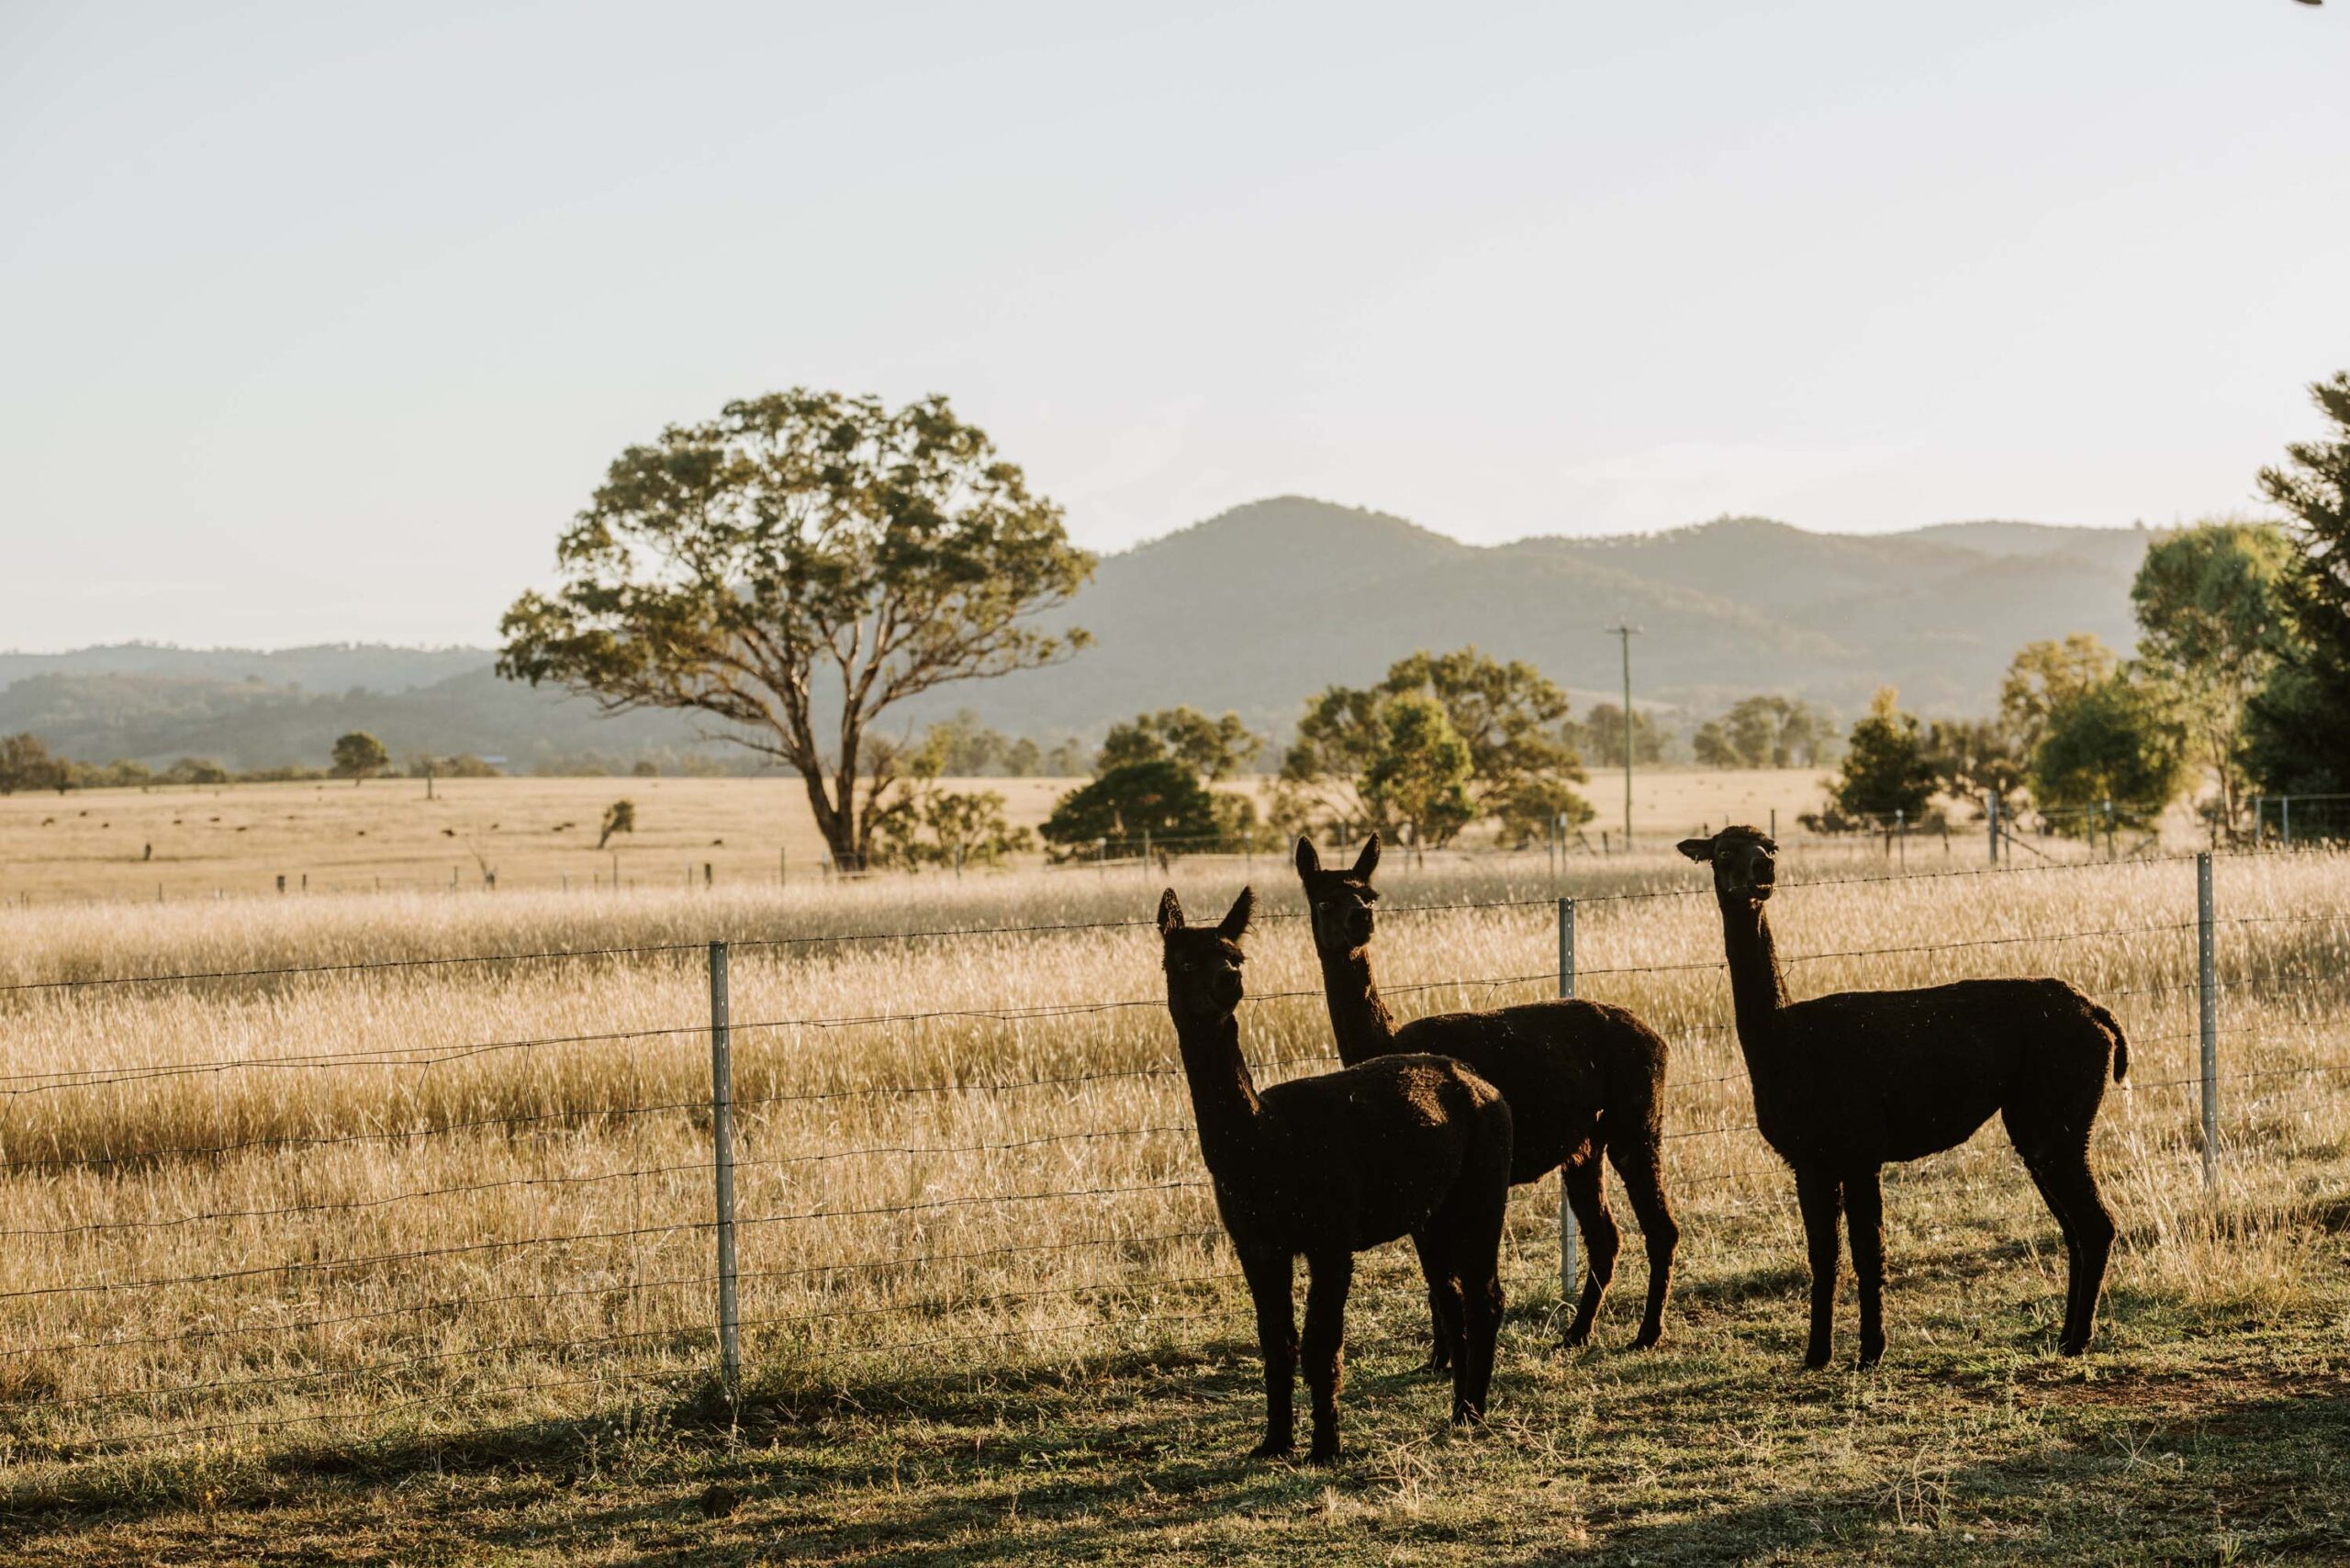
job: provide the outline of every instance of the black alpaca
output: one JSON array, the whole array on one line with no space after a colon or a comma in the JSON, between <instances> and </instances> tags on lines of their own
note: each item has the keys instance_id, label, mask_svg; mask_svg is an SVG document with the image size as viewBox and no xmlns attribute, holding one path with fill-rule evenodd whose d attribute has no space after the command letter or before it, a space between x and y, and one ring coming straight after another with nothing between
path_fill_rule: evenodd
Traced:
<instances>
[{"instance_id":1,"label":"black alpaca","mask_svg":"<svg viewBox=\"0 0 2350 1568\"><path fill-rule=\"evenodd\" d=\"M1862 1368L1875 1364L1886 1345L1882 1318L1884 1246L1880 1167L1948 1149L1968 1139L1996 1111L2064 1234L2070 1268L2061 1352L2077 1355L2088 1346L2115 1228L2088 1162L2088 1141L2108 1079L2126 1076L2128 1047L2113 1016L2066 982L2052 979L1975 980L1916 990L1846 992L1790 1003L1785 995L1763 906L1774 890L1775 843L1751 827L1728 827L1710 838L1684 840L1677 847L1693 860L1711 864L1723 924L1739 1037L1751 1082L1758 1130L1795 1172L1813 1279L1806 1365L1821 1368L1830 1359L1841 1210L1848 1220L1859 1287Z\"/></svg>"},{"instance_id":2,"label":"black alpaca","mask_svg":"<svg viewBox=\"0 0 2350 1568\"><path fill-rule=\"evenodd\" d=\"M1356 1252L1412 1234L1448 1299L1450 1322L1460 1326L1453 1350L1453 1421L1483 1419L1503 1305L1497 1260L1507 1195L1512 1114L1496 1092L1456 1061L1409 1055L1257 1092L1239 1046L1236 1011L1243 994L1241 942L1254 905L1247 888L1217 927L1188 928L1173 890L1165 892L1158 912L1169 1004L1217 1205L1253 1296L1268 1396L1268 1430L1258 1456L1286 1454L1292 1446L1292 1394L1300 1349L1292 1307L1292 1260L1303 1254L1310 1270L1303 1353L1313 1405L1313 1460L1323 1462L1337 1456L1337 1405L1343 1364L1343 1316Z\"/></svg>"},{"instance_id":3,"label":"black alpaca","mask_svg":"<svg viewBox=\"0 0 2350 1568\"><path fill-rule=\"evenodd\" d=\"M1564 1190L1584 1236L1588 1264L1582 1299L1563 1338L1569 1347L1585 1343L1612 1278L1621 1241L1603 1185L1603 1156L1616 1166L1641 1226L1650 1265L1646 1305L1633 1348L1649 1349L1660 1340L1678 1236L1662 1174L1662 1103L1670 1048L1657 1033L1624 1009L1581 1000L1552 1000L1484 1012L1430 1015L1397 1026L1379 996L1368 955L1378 894L1371 881L1382 846L1373 834L1350 870L1326 871L1311 841L1301 837L1295 849L1340 1058L1350 1065L1400 1052L1424 1052L1460 1059L1500 1091L1514 1114L1513 1185L1533 1182L1563 1166ZM1430 1367L1444 1366L1448 1338L1438 1294L1431 1282L1432 1312L1438 1316Z\"/></svg>"}]
</instances>

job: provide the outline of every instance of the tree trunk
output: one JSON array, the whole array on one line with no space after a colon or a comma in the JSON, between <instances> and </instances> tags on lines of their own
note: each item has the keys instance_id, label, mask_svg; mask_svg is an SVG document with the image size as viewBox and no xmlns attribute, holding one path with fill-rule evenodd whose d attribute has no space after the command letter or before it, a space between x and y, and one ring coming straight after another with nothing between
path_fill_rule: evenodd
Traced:
<instances>
[{"instance_id":1,"label":"tree trunk","mask_svg":"<svg viewBox=\"0 0 2350 1568\"><path fill-rule=\"evenodd\" d=\"M822 769L813 767L801 769L803 782L815 823L833 857L836 870L862 869L861 855L855 829L856 803L852 793L837 809L832 800Z\"/></svg>"}]
</instances>

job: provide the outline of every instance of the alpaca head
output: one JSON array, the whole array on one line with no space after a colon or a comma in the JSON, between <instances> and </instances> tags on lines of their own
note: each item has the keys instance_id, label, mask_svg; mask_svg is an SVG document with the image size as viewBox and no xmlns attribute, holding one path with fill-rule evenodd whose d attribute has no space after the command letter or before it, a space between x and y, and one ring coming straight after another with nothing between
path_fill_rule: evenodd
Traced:
<instances>
[{"instance_id":1,"label":"alpaca head","mask_svg":"<svg viewBox=\"0 0 2350 1568\"><path fill-rule=\"evenodd\" d=\"M1242 967L1247 960L1239 944L1249 925L1254 902L1253 890L1245 887L1221 924L1199 928L1187 925L1179 900L1171 887L1164 892L1158 914L1170 1011L1180 1022L1214 1023L1232 1016L1243 996Z\"/></svg>"},{"instance_id":2,"label":"alpaca head","mask_svg":"<svg viewBox=\"0 0 2350 1568\"><path fill-rule=\"evenodd\" d=\"M1769 836L1750 826L1728 826L1710 837L1683 840L1676 847L1692 860L1712 865L1717 893L1721 902L1757 907L1769 899L1774 888L1776 845Z\"/></svg>"},{"instance_id":3,"label":"alpaca head","mask_svg":"<svg viewBox=\"0 0 2350 1568\"><path fill-rule=\"evenodd\" d=\"M1375 833L1370 836L1350 869L1325 870L1311 839L1301 836L1296 846L1296 864L1308 904L1314 939L1318 952L1328 957L1359 951L1370 943L1375 932L1374 909L1380 896L1370 881L1380 857L1381 840Z\"/></svg>"}]
</instances>

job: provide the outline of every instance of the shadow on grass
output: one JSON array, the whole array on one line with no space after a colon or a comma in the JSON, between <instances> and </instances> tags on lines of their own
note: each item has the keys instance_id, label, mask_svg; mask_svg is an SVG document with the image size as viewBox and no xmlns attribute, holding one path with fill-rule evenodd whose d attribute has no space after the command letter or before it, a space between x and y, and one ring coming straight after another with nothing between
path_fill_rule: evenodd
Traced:
<instances>
[{"instance_id":1,"label":"shadow on grass","mask_svg":"<svg viewBox=\"0 0 2350 1568\"><path fill-rule=\"evenodd\" d=\"M1246 1456L1262 1426L1261 1374L1253 1342L1225 1338L1202 1347L1097 1358L1065 1368L900 1376L840 1387L785 1384L754 1391L736 1413L711 1388L585 1420L551 1420L282 1450L229 1473L193 1466L169 1485L82 1482L8 1498L0 1542L66 1550L93 1524L173 1540L173 1556L216 1535L223 1515L379 1520L385 1497L423 1477L476 1479L471 1504L441 1518L432 1532L479 1554L594 1545L601 1561L752 1561L788 1537L797 1552L834 1552L881 1562L934 1560L940 1540L957 1540L958 1560L985 1563L1046 1550L1082 1554L1113 1551L1137 1529L1157 1531L1265 1509L1292 1515L1311 1495L1348 1478L1348 1467L1324 1470ZM1371 1414L1414 1413L1437 1430L1449 1401L1447 1384L1383 1352L1375 1368L1351 1367L1345 1404L1351 1431L1369 1429ZM919 1464L920 1484L898 1490L901 1468ZM996 1541L1011 1515L1024 1529ZM560 1498L552 1517L529 1506ZM727 1505L705 1508L722 1489Z\"/></svg>"},{"instance_id":2,"label":"shadow on grass","mask_svg":"<svg viewBox=\"0 0 2350 1568\"><path fill-rule=\"evenodd\" d=\"M1798 1492L1653 1522L1595 1513L1591 1546L1496 1556L1521 1568L1564 1562L1668 1564L1755 1561L1945 1562L2040 1561L2148 1562L2264 1560L2340 1562L2350 1553L2350 1493L2335 1485L2343 1452L2350 1452L2350 1386L2333 1379L2311 1390L2223 1399L2153 1422L2132 1421L2126 1401L2100 1405L2117 1419L1995 1459L1946 1466L1917 1455L1908 1468L1864 1484Z\"/></svg>"},{"instance_id":3,"label":"shadow on grass","mask_svg":"<svg viewBox=\"0 0 2350 1568\"><path fill-rule=\"evenodd\" d=\"M1699 1562L1770 1554L1942 1562L2012 1556L2027 1541L2053 1556L2156 1559L2210 1554L2215 1515L2265 1553L2312 1554L2350 1542L2350 1503L2311 1499L2334 1485L2350 1439L2350 1386L2339 1376L2242 1378L2247 1365L2079 1381L2056 1365L2031 1382L2035 1404L2065 1408L2043 1441L1949 1467L1875 1455L1882 1480L1792 1490L1758 1499L1731 1474L1700 1477L1674 1495L1611 1506L1603 1449L1581 1476L1587 1542L1529 1551L1526 1535L1540 1513L1503 1518L1508 1495L1547 1482L1534 1455L1507 1447L1475 1453L1443 1487L1457 1506L1498 1465L1525 1467L1495 1488L1491 1517L1376 1520L1398 1452L1418 1452L1443 1430L1444 1384L1412 1369L1412 1336L1375 1338L1349 1370L1346 1427L1369 1439L1359 1456L1329 1471L1245 1458L1261 1420L1261 1378L1253 1343L1227 1334L1204 1345L992 1372L914 1372L836 1385L781 1380L755 1388L736 1413L707 1384L578 1419L530 1421L283 1450L229 1476L203 1474L146 1491L17 1493L2 1541L73 1557L80 1530L152 1524L139 1556L219 1550L218 1514L276 1509L327 1535L373 1527L413 1481L474 1478L442 1503L405 1503L402 1541L464 1557L595 1551L599 1561L751 1562L782 1552L886 1563L1141 1556L1169 1548L1354 1558L1402 1547L1480 1560ZM1734 1400L1791 1406L1837 1399L1838 1382L1750 1367L1690 1368L1676 1386L1640 1393L1670 1443L1673 1426ZM1572 1376L1511 1414L1537 1430L1566 1422L1582 1384ZM2191 1464L2143 1463L2121 1445L2156 1434L2195 1454ZM1368 1522L1324 1525L1316 1517L1333 1499Z\"/></svg>"}]
</instances>

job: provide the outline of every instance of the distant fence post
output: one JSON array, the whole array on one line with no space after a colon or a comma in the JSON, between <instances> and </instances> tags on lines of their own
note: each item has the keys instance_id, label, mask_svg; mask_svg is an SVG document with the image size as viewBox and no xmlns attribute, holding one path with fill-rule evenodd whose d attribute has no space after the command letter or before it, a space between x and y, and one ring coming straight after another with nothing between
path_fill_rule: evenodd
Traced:
<instances>
[{"instance_id":1,"label":"distant fence post","mask_svg":"<svg viewBox=\"0 0 2350 1568\"><path fill-rule=\"evenodd\" d=\"M1999 851L1999 813L2000 804L1998 793L1996 789L1988 792L1986 799L1986 813L1988 827L1988 844L1990 863L1994 868L1998 864Z\"/></svg>"},{"instance_id":2,"label":"distant fence post","mask_svg":"<svg viewBox=\"0 0 2350 1568\"><path fill-rule=\"evenodd\" d=\"M721 939L709 944L713 1141L718 1282L718 1336L722 1381L730 1402L739 1399L741 1368L739 1337L732 1105L731 1036L728 944Z\"/></svg>"},{"instance_id":3,"label":"distant fence post","mask_svg":"<svg viewBox=\"0 0 2350 1568\"><path fill-rule=\"evenodd\" d=\"M1562 1165L1560 1217L1561 1313L1572 1310L1579 1267L1577 1223L1569 1196L1567 1172ZM1561 897L1557 900L1558 924L1559 993L1561 998L1572 998L1575 993L1575 902L1572 897Z\"/></svg>"},{"instance_id":4,"label":"distant fence post","mask_svg":"<svg viewBox=\"0 0 2350 1568\"><path fill-rule=\"evenodd\" d=\"M2199 980L2203 1173L2207 1189L2216 1187L2219 1131L2218 1086L2218 1011L2212 856L2207 851L2197 856Z\"/></svg>"}]
</instances>

